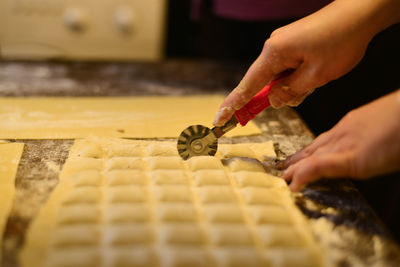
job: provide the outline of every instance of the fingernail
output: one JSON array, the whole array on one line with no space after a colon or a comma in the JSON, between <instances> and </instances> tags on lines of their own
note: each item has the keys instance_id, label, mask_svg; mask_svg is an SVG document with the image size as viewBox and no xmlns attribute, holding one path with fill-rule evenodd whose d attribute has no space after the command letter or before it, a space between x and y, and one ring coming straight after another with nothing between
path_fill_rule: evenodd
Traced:
<instances>
[{"instance_id":1,"label":"fingernail","mask_svg":"<svg viewBox=\"0 0 400 267\"><path fill-rule=\"evenodd\" d=\"M228 113L230 112L231 108L227 107L223 107L225 108L221 108L217 113L213 122L213 125L218 126L223 126L224 122L224 121L222 120L227 119L223 117L227 117Z\"/></svg>"}]
</instances>

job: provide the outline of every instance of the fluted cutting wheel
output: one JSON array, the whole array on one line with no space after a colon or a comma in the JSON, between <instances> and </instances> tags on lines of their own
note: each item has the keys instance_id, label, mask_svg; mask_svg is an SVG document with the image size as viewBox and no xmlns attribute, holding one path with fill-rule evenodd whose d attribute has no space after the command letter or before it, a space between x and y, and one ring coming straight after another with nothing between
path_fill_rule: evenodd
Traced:
<instances>
[{"instance_id":1,"label":"fluted cutting wheel","mask_svg":"<svg viewBox=\"0 0 400 267\"><path fill-rule=\"evenodd\" d=\"M218 144L217 138L213 143L210 144L201 139L202 138L208 135L211 131L209 128L202 125L193 125L183 130L178 139L177 146L178 152L184 160L191 158L189 157L207 155L214 156L217 150Z\"/></svg>"}]
</instances>

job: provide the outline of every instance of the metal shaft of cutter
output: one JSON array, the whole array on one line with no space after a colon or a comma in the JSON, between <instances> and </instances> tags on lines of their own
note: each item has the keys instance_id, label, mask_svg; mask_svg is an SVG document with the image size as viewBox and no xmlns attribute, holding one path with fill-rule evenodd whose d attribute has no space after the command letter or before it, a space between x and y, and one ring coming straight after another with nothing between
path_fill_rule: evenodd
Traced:
<instances>
[{"instance_id":1,"label":"metal shaft of cutter","mask_svg":"<svg viewBox=\"0 0 400 267\"><path fill-rule=\"evenodd\" d=\"M224 125L220 127L216 127L212 128L210 133L204 137L200 139L203 140L201 141L209 144L212 144L216 140L225 134L229 131L235 128L238 123L238 122L235 116L231 116L233 117Z\"/></svg>"}]
</instances>

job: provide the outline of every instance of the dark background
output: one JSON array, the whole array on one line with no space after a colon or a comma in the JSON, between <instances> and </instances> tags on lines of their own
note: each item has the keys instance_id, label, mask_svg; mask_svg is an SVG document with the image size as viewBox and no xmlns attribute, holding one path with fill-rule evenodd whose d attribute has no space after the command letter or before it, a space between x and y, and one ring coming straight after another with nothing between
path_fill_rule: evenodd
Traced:
<instances>
[{"instance_id":1,"label":"dark background","mask_svg":"<svg viewBox=\"0 0 400 267\"><path fill-rule=\"evenodd\" d=\"M311 95L296 109L316 136L332 127L349 111L388 93L400 88L400 24L392 26L380 33L372 40L362 61L350 72L344 76L318 89ZM243 74L260 52L265 41L273 30L299 18L294 18L278 21L247 22L217 17L213 15L209 5L204 8L202 17L198 20L192 20L190 15L191 9L191 1L169 1L169 15L166 53L168 58L205 58L223 61L243 67ZM382 220L391 231L396 239L400 241L400 210L400 172L364 181L353 181ZM234 88L226 88L227 93Z\"/></svg>"}]
</instances>

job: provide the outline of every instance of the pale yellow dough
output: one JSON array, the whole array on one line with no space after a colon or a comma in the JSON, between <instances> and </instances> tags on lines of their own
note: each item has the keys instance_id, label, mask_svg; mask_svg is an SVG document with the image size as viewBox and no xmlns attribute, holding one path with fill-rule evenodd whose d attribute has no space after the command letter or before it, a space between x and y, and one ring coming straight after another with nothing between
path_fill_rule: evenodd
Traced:
<instances>
[{"instance_id":1,"label":"pale yellow dough","mask_svg":"<svg viewBox=\"0 0 400 267\"><path fill-rule=\"evenodd\" d=\"M218 95L210 95L206 96L176 96L114 97L43 98L0 98L0 138L33 139L57 139L84 138L92 136L105 137L148 138L176 137L187 127L191 125L200 124L211 128L213 118L224 98ZM239 136L259 134L262 132L251 122L244 127L239 126L226 135L228 136Z\"/></svg>"},{"instance_id":2,"label":"pale yellow dough","mask_svg":"<svg viewBox=\"0 0 400 267\"><path fill-rule=\"evenodd\" d=\"M2 240L4 228L12 205L13 199L15 192L15 178L17 171L18 166L23 150L24 144L20 143L0 143L0 244L2 244ZM0 251L0 263L1 261L1 249Z\"/></svg>"},{"instance_id":3,"label":"pale yellow dough","mask_svg":"<svg viewBox=\"0 0 400 267\"><path fill-rule=\"evenodd\" d=\"M175 155L176 142L140 141L116 139L88 139L76 141L60 175L60 182L28 230L20 261L23 267L92 266L281 266L298 261L305 266L321 266L321 253L309 230L307 222L295 205L287 185L279 178L266 173L257 159L248 159L250 155L256 158L262 158L273 153L273 142L249 144L249 148L241 154L239 146L221 145L221 152L215 157L195 157L185 161ZM235 154L235 159L221 160Z\"/></svg>"}]
</instances>

